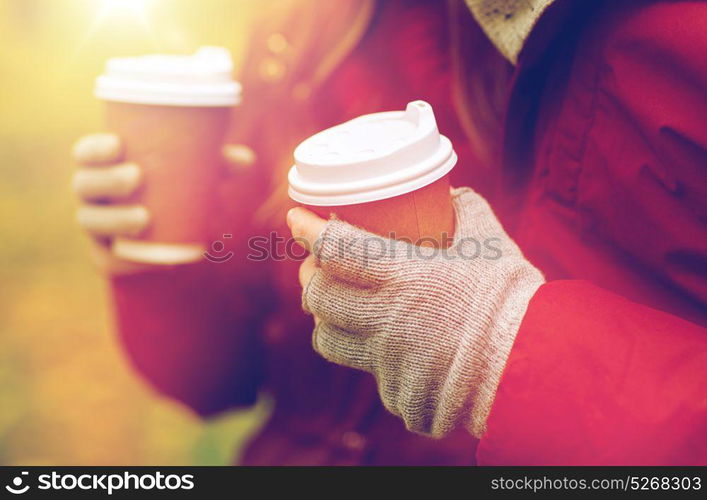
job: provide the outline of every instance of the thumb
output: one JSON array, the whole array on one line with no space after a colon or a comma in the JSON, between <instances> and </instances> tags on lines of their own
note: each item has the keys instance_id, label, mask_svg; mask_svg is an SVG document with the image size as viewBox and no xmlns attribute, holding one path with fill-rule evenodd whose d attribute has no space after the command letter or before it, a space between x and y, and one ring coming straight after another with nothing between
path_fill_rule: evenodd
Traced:
<instances>
[{"instance_id":1,"label":"thumb","mask_svg":"<svg viewBox=\"0 0 707 500\"><path fill-rule=\"evenodd\" d=\"M257 156L254 150L243 144L227 144L222 147L222 156L229 170L233 173L239 173L248 169L256 163Z\"/></svg>"},{"instance_id":2,"label":"thumb","mask_svg":"<svg viewBox=\"0 0 707 500\"><path fill-rule=\"evenodd\" d=\"M301 207L296 207L289 210L287 214L287 224L291 231L292 235L296 242L310 252L314 249L317 242L327 224L327 221L319 217L311 211Z\"/></svg>"}]
</instances>

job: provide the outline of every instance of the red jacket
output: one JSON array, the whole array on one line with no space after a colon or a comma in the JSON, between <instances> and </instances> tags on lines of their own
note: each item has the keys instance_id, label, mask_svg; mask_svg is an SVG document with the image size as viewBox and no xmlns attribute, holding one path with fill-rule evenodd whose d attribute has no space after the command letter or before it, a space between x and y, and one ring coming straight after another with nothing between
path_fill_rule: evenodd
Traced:
<instances>
[{"instance_id":1,"label":"red jacket","mask_svg":"<svg viewBox=\"0 0 707 500\"><path fill-rule=\"evenodd\" d=\"M214 234L257 234L272 224L254 225L261 213L242 208L260 205L270 184L282 184L293 145L312 132L366 112L403 108L407 101L423 97L434 105L441 130L453 140L460 158L453 181L478 188L486 196L529 259L549 278L532 300L508 362L477 456L480 464L707 463L707 333L706 288L705 173L707 68L703 63L707 9L704 3L632 1L578 13L561 0L545 15L527 43L514 70L498 56L479 58L473 47L462 46L461 56L473 71L511 75L507 96L495 107L469 97L497 93L498 85L460 86L453 74L457 65L448 49L448 33L480 31L465 8L456 9L455 25L450 25L440 2L383 2L365 37L306 102L298 105L282 88L251 90L252 114L240 109L244 131L236 138L256 147L264 166L224 189L226 222L215 224ZM275 400L273 415L243 456L247 464L472 464L477 443L462 431L440 442L411 434L380 405L371 376L324 362L310 351L311 322L300 311L295 262L247 262L247 241L231 242L235 257L226 264L113 280L121 336L136 367L161 391L206 415L254 402L257 392L268 391ZM463 115L495 108L505 116L497 129L475 130ZM289 81L291 90L303 88Z\"/></svg>"},{"instance_id":2,"label":"red jacket","mask_svg":"<svg viewBox=\"0 0 707 500\"><path fill-rule=\"evenodd\" d=\"M509 358L477 456L480 464L707 464L707 257L707 67L705 63L707 6L704 2L631 2L612 2L588 15L581 29L563 17L543 21L567 26L558 43L533 37L521 55L506 117L503 167L513 180L502 208L503 220L528 258L545 272L548 281L532 300Z\"/></svg>"}]
</instances>

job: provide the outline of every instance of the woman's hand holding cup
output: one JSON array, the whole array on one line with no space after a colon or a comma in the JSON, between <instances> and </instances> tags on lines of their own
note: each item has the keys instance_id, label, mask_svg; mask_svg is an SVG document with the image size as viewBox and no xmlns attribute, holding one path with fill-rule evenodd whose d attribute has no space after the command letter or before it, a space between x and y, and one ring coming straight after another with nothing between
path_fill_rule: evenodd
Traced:
<instances>
[{"instance_id":1,"label":"woman's hand holding cup","mask_svg":"<svg viewBox=\"0 0 707 500\"><path fill-rule=\"evenodd\" d=\"M79 226L93 238L92 255L97 265L102 271L112 275L133 273L153 269L154 266L132 262L115 257L110 250L111 239L119 236L134 237L138 236L149 226L152 215L146 206L128 200L143 186L144 178L140 165L124 160L124 146L117 135L108 133L93 133L80 138L75 144L73 150L73 158L77 166L72 179L72 188L80 203L76 216ZM248 169L255 161L255 153L247 146L239 144L228 144L223 147L222 155L226 166L231 173L237 173Z\"/></svg>"},{"instance_id":2,"label":"woman's hand holding cup","mask_svg":"<svg viewBox=\"0 0 707 500\"><path fill-rule=\"evenodd\" d=\"M148 266L125 261L111 256L110 243L115 236L137 236L149 225L150 215L145 206L123 203L140 187L142 180L142 172L139 166L134 163L122 161L123 147L119 137L114 134L98 133L82 137L76 143L73 149L73 157L78 167L73 176L72 183L73 190L80 202L76 215L77 223L93 238L92 253L93 259L99 269L109 274L128 274L145 270Z\"/></svg>"}]
</instances>

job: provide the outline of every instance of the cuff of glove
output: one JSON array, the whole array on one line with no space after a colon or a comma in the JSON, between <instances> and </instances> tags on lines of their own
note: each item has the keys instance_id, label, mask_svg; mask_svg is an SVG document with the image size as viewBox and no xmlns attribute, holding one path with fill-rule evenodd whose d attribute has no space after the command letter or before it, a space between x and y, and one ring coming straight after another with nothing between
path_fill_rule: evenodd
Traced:
<instances>
[{"instance_id":1,"label":"cuff of glove","mask_svg":"<svg viewBox=\"0 0 707 500\"><path fill-rule=\"evenodd\" d=\"M468 420L465 425L472 435L479 438L486 433L486 424L494 402L496 393L522 321L532 298L545 281L541 273L529 264L526 269L517 276L505 297L502 306L497 309L492 326L487 331L481 333L485 358L484 376L479 380Z\"/></svg>"}]
</instances>

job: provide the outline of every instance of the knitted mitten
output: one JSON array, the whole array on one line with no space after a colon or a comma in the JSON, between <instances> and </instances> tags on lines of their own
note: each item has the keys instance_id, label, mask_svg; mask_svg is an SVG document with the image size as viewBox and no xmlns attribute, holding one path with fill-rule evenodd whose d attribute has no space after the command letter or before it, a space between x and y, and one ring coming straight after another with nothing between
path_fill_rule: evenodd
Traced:
<instances>
[{"instance_id":1,"label":"knitted mitten","mask_svg":"<svg viewBox=\"0 0 707 500\"><path fill-rule=\"evenodd\" d=\"M388 410L403 418L409 430L440 437L461 424L476 436L482 436L498 384L521 321L531 298L544 280L540 272L525 259L519 249L503 229L485 200L470 189L462 188L452 192L456 215L456 230L453 245L448 249L417 247L404 242L386 239L337 220L328 223L313 251L319 269L303 291L303 307L319 319L313 335L313 348L328 360L372 373L377 380L381 397Z\"/></svg>"}]
</instances>

